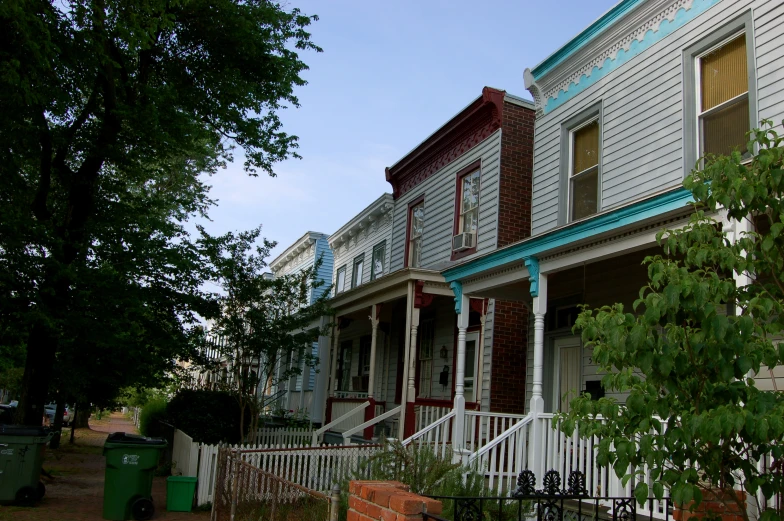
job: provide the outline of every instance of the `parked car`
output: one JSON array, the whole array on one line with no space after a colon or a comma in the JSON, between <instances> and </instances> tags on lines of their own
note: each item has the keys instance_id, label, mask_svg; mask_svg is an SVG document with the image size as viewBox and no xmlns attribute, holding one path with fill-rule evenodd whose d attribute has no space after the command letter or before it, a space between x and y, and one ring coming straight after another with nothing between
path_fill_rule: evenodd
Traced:
<instances>
[{"instance_id":1,"label":"parked car","mask_svg":"<svg viewBox=\"0 0 784 521\"><path fill-rule=\"evenodd\" d=\"M0 404L0 424L10 424L14 423L14 418L16 411L16 406L7 404Z\"/></svg>"},{"instance_id":2,"label":"parked car","mask_svg":"<svg viewBox=\"0 0 784 521\"><path fill-rule=\"evenodd\" d=\"M48 425L53 425L56 412L56 404L50 404L45 406L44 412Z\"/></svg>"}]
</instances>

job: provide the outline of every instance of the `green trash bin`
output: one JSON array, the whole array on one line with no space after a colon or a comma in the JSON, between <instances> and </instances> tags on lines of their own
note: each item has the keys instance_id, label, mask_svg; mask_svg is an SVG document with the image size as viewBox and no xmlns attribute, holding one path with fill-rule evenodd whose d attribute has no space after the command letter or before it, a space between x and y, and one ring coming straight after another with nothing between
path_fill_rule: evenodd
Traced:
<instances>
[{"instance_id":1,"label":"green trash bin","mask_svg":"<svg viewBox=\"0 0 784 521\"><path fill-rule=\"evenodd\" d=\"M190 512L192 509L193 500L197 479L196 477L180 476L171 476L167 478L167 511Z\"/></svg>"},{"instance_id":2,"label":"green trash bin","mask_svg":"<svg viewBox=\"0 0 784 521\"><path fill-rule=\"evenodd\" d=\"M8 504L13 502L29 505L41 499L45 493L45 486L39 481L42 467L43 451L52 434L48 428L16 425L0 425L0 503Z\"/></svg>"},{"instance_id":3,"label":"green trash bin","mask_svg":"<svg viewBox=\"0 0 784 521\"><path fill-rule=\"evenodd\" d=\"M118 432L109 435L104 445L104 455L106 459L103 511L103 517L108 520L119 521L134 519L141 521L150 519L155 511L151 495L154 474L162 451L167 445L166 439L152 438Z\"/></svg>"}]
</instances>

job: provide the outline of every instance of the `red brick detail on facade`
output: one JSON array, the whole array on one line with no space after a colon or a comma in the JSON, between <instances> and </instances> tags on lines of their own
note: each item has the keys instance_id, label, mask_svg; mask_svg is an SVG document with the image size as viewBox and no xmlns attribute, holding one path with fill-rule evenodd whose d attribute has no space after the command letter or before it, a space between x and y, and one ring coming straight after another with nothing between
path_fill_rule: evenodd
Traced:
<instances>
[{"instance_id":1,"label":"red brick detail on facade","mask_svg":"<svg viewBox=\"0 0 784 521\"><path fill-rule=\"evenodd\" d=\"M493 319L492 366L490 384L490 410L494 412L520 414L525 414L526 396L526 364L528 337L528 310L524 303L495 300Z\"/></svg>"},{"instance_id":2,"label":"red brick detail on facade","mask_svg":"<svg viewBox=\"0 0 784 521\"><path fill-rule=\"evenodd\" d=\"M347 519L355 521L421 521L423 511L439 516L442 512L442 502L409 492L409 487L397 481L351 481L349 485L349 507Z\"/></svg>"},{"instance_id":3,"label":"red brick detail on facade","mask_svg":"<svg viewBox=\"0 0 784 521\"><path fill-rule=\"evenodd\" d=\"M501 150L498 223L497 234L497 246L500 248L523 239L531 235L531 211L533 168L533 146L535 111L509 102L505 101L502 131Z\"/></svg>"},{"instance_id":4,"label":"red brick detail on facade","mask_svg":"<svg viewBox=\"0 0 784 521\"><path fill-rule=\"evenodd\" d=\"M485 86L482 92L482 96L453 118L394 166L386 169L386 180L392 185L394 198L396 199L421 183L431 175L456 159L475 146L501 127L503 115L505 92Z\"/></svg>"}]
</instances>

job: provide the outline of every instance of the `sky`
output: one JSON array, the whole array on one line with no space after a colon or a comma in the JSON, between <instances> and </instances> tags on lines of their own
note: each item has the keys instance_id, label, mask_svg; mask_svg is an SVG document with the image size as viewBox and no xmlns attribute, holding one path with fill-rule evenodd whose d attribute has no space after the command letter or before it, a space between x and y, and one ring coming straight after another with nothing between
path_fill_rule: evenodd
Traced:
<instances>
[{"instance_id":1,"label":"sky","mask_svg":"<svg viewBox=\"0 0 784 521\"><path fill-rule=\"evenodd\" d=\"M299 137L299 158L276 164L274 176L249 177L242 169L242 157L208 180L218 205L210 211L210 222L200 221L211 234L250 229L261 224L263 236L279 244L271 253L270 262L309 230L332 234L383 193L392 191L385 179L384 168L392 165L481 94L483 86L492 86L531 100L524 86L522 71L539 63L613 6L618 0L503 1L429 0L290 0L289 6L320 17L311 27L313 41L323 49L323 53L308 52L300 55L309 68L302 76L309 83L296 91L301 108L284 110L281 117L285 131Z\"/></svg>"}]
</instances>

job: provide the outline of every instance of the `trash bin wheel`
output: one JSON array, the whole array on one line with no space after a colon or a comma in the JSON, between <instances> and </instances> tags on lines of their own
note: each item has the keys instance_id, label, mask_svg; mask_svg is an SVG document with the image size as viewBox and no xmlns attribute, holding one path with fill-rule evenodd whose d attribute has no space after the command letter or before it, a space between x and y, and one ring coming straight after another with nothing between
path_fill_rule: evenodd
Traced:
<instances>
[{"instance_id":1,"label":"trash bin wheel","mask_svg":"<svg viewBox=\"0 0 784 521\"><path fill-rule=\"evenodd\" d=\"M43 482L39 481L38 485L37 486L37 495L38 495L37 499L41 499L45 496L46 490L46 488Z\"/></svg>"},{"instance_id":2,"label":"trash bin wheel","mask_svg":"<svg viewBox=\"0 0 784 521\"><path fill-rule=\"evenodd\" d=\"M34 504L39 498L38 494L38 490L34 487L30 486L24 486L17 491L15 498L18 504L26 506L30 506Z\"/></svg>"},{"instance_id":3,"label":"trash bin wheel","mask_svg":"<svg viewBox=\"0 0 784 521\"><path fill-rule=\"evenodd\" d=\"M138 521L146 521L152 518L154 511L154 506L151 500L147 498L138 498L132 503L131 512L134 519Z\"/></svg>"}]
</instances>

